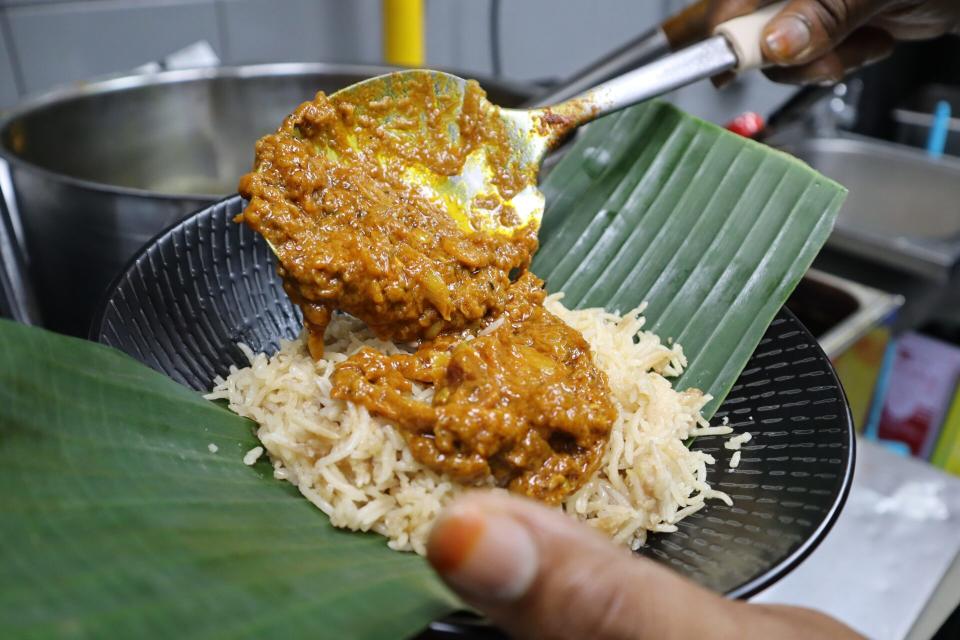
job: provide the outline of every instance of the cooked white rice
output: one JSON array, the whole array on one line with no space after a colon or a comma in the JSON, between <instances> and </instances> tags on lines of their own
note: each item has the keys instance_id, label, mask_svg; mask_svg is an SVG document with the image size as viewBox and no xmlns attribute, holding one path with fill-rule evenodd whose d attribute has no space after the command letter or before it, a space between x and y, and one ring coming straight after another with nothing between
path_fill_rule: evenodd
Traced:
<instances>
[{"instance_id":1,"label":"cooked white rice","mask_svg":"<svg viewBox=\"0 0 960 640\"><path fill-rule=\"evenodd\" d=\"M724 443L724 447L729 450L737 451L740 450L741 446L751 440L752 436L751 432L745 432L731 437Z\"/></svg>"},{"instance_id":2,"label":"cooked white rice","mask_svg":"<svg viewBox=\"0 0 960 640\"><path fill-rule=\"evenodd\" d=\"M227 400L232 410L259 423L257 435L271 458L276 477L295 483L303 494L329 516L333 525L354 530L375 531L387 537L390 548L423 552L430 526L443 507L466 488L414 461L400 432L385 420L370 415L363 407L331 398L331 376L337 364L365 345L390 353L402 352L399 346L376 339L359 321L338 315L327 329L325 358L317 363L309 357L303 339L284 343L272 358L241 345L251 365L231 372L207 397ZM617 541L635 548L644 543L647 531L674 532L678 521L702 508L706 499L717 498L731 505L728 495L712 489L707 481L707 465L716 462L710 454L688 450L683 441L694 435L725 435L733 430L727 426L710 427L699 412L709 398L696 391L676 392L664 376L678 376L687 362L679 345L664 346L656 335L643 331L642 307L622 317L599 309L567 310L555 294L546 301L547 308L582 333L591 346L598 366L607 373L618 415L599 471L561 507L579 519L606 532ZM249 452L243 461L251 465L263 450ZM414 391L425 400L433 394L428 387Z\"/></svg>"},{"instance_id":3,"label":"cooked white rice","mask_svg":"<svg viewBox=\"0 0 960 640\"><path fill-rule=\"evenodd\" d=\"M261 446L257 446L247 452L244 456L243 461L245 465L250 466L254 465L264 453L264 448Z\"/></svg>"},{"instance_id":4,"label":"cooked white rice","mask_svg":"<svg viewBox=\"0 0 960 640\"><path fill-rule=\"evenodd\" d=\"M740 450L736 450L732 455L729 462L729 467L732 469L738 468L740 463L741 459L742 452Z\"/></svg>"}]
</instances>

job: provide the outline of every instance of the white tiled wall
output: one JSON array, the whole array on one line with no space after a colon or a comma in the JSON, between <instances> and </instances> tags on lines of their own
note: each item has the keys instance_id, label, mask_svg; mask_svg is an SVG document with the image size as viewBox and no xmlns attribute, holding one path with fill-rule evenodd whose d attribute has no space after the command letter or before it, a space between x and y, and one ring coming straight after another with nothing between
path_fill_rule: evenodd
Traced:
<instances>
[{"instance_id":1,"label":"white tiled wall","mask_svg":"<svg viewBox=\"0 0 960 640\"><path fill-rule=\"evenodd\" d=\"M37 93L58 84L133 68L199 40L207 40L227 64L292 61L322 61L376 63L382 59L380 0L0 0L0 39L0 108L10 106L25 93ZM684 5L686 0L501 0L500 45L503 76L511 80L526 81L562 78L593 59L620 45ZM427 0L427 65L487 76L491 75L490 0ZM687 109L707 118L722 121L745 109L768 111L790 92L756 76L720 94L705 84L682 91L675 99Z\"/></svg>"},{"instance_id":2,"label":"white tiled wall","mask_svg":"<svg viewBox=\"0 0 960 640\"><path fill-rule=\"evenodd\" d=\"M426 24L427 28L426 57L428 66L452 69L484 76L492 76L489 21L489 0L427 0ZM512 0L500 0L503 4L507 4Z\"/></svg>"},{"instance_id":3,"label":"white tiled wall","mask_svg":"<svg viewBox=\"0 0 960 640\"><path fill-rule=\"evenodd\" d=\"M223 61L228 64L246 64L262 62L286 62L290 61L380 63L382 56L380 0L220 0L218 5L222 18Z\"/></svg>"},{"instance_id":4,"label":"white tiled wall","mask_svg":"<svg viewBox=\"0 0 960 640\"><path fill-rule=\"evenodd\" d=\"M501 0L500 27L501 56L504 75L515 80L542 80L567 76L589 61L619 46L661 19L663 3L658 0L605 0L591 3L569 0ZM490 0L428 0L428 61L433 64L486 75L491 74Z\"/></svg>"},{"instance_id":5,"label":"white tiled wall","mask_svg":"<svg viewBox=\"0 0 960 640\"><path fill-rule=\"evenodd\" d=\"M503 1L502 34L503 65L506 74L521 79L553 78L564 77L574 72L586 62L598 58L637 36L662 19L662 3L657 1L617 0L604 0L600 2L557 2L553 0L525 0L515 2Z\"/></svg>"},{"instance_id":6,"label":"white tiled wall","mask_svg":"<svg viewBox=\"0 0 960 640\"><path fill-rule=\"evenodd\" d=\"M11 55L12 47L6 35L7 31L3 22L4 16L0 15L0 108L15 103L18 98L19 93L15 73L15 67Z\"/></svg>"},{"instance_id":7,"label":"white tiled wall","mask_svg":"<svg viewBox=\"0 0 960 640\"><path fill-rule=\"evenodd\" d=\"M161 58L168 53L199 40L209 40L216 50L220 47L215 6L211 0L165 0L153 2L134 2L107 0L56 3L34 0L30 3L6 8L6 14L27 93L35 93L55 85L131 68Z\"/></svg>"}]
</instances>

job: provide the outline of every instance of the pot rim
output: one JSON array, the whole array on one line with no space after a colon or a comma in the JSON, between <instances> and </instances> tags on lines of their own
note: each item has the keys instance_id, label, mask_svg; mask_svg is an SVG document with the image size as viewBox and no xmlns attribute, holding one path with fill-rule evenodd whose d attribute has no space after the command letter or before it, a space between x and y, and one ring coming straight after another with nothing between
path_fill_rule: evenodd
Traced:
<instances>
[{"instance_id":1,"label":"pot rim","mask_svg":"<svg viewBox=\"0 0 960 640\"><path fill-rule=\"evenodd\" d=\"M55 88L26 99L0 115L0 134L18 119L35 111L57 104L91 96L128 91L154 86L191 83L226 78L236 79L292 76L327 73L371 77L402 70L403 67L385 65L317 62L287 62L246 65L209 67L172 70L134 74L125 73L108 75ZM196 201L216 201L230 194L194 194L170 193L134 187L128 187L80 178L48 169L22 158L9 149L0 135L0 159L13 167L34 172L47 179L92 191L114 195L183 202ZM521 95L533 96L535 92L529 85L481 76L477 78L481 85L493 84Z\"/></svg>"}]
</instances>

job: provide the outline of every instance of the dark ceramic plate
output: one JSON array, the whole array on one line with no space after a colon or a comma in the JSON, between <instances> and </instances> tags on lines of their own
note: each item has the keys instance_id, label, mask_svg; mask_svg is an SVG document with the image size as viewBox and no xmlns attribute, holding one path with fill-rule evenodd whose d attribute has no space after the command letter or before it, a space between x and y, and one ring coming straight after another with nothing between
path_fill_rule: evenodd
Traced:
<instances>
[{"instance_id":1,"label":"dark ceramic plate","mask_svg":"<svg viewBox=\"0 0 960 640\"><path fill-rule=\"evenodd\" d=\"M848 493L853 469L854 445L852 422L844 395L829 361L812 336L792 314L785 309L775 318L714 421L727 417L737 432L749 430L754 437L743 449L739 468L728 469L729 454L717 437L700 437L692 446L715 455L717 463L709 474L713 485L733 496L732 508L717 502L683 520L676 533L654 536L640 553L668 565L706 587L733 597L746 597L766 587L796 566L820 542L835 520ZM195 390L208 391L215 376L225 374L231 365L246 361L235 343L244 342L256 351L276 351L280 338L295 338L301 327L301 317L288 301L275 274L273 257L262 238L230 219L242 210L241 198L234 196L183 220L147 245L112 286L92 329L92 339L117 348Z\"/></svg>"}]
</instances>

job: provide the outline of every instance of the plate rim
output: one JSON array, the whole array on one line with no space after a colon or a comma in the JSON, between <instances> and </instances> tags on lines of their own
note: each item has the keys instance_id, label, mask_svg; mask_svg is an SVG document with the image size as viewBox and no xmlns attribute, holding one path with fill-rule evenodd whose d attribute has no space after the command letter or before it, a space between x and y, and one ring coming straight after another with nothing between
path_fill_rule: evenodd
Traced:
<instances>
[{"instance_id":1,"label":"plate rim","mask_svg":"<svg viewBox=\"0 0 960 640\"><path fill-rule=\"evenodd\" d=\"M788 315L815 347L816 351L827 366L827 370L842 399L844 410L844 421L847 444L847 453L844 472L837 495L824 518L807 539L790 554L761 574L724 594L728 598L745 600L774 585L796 568L821 544L835 524L847 501L851 489L856 463L857 440L855 426L848 397L838 377L832 362L811 332L784 303L780 311Z\"/></svg>"},{"instance_id":2,"label":"plate rim","mask_svg":"<svg viewBox=\"0 0 960 640\"><path fill-rule=\"evenodd\" d=\"M846 503L851 489L856 463L856 432L849 400L832 363L812 333L784 303L778 312L788 316L815 348L817 353L827 366L827 370L841 397L844 409L843 419L847 444L844 472L836 495L830 508L813 532L793 551L757 576L723 593L724 597L740 600L745 600L774 585L798 566L822 543L836 522ZM179 218L152 237L129 259L104 291L98 303L89 328L88 337L91 341L115 348L102 341L104 322L110 301L131 270L155 247L164 239L193 218L208 215L215 209L243 200L236 192Z\"/></svg>"}]
</instances>

